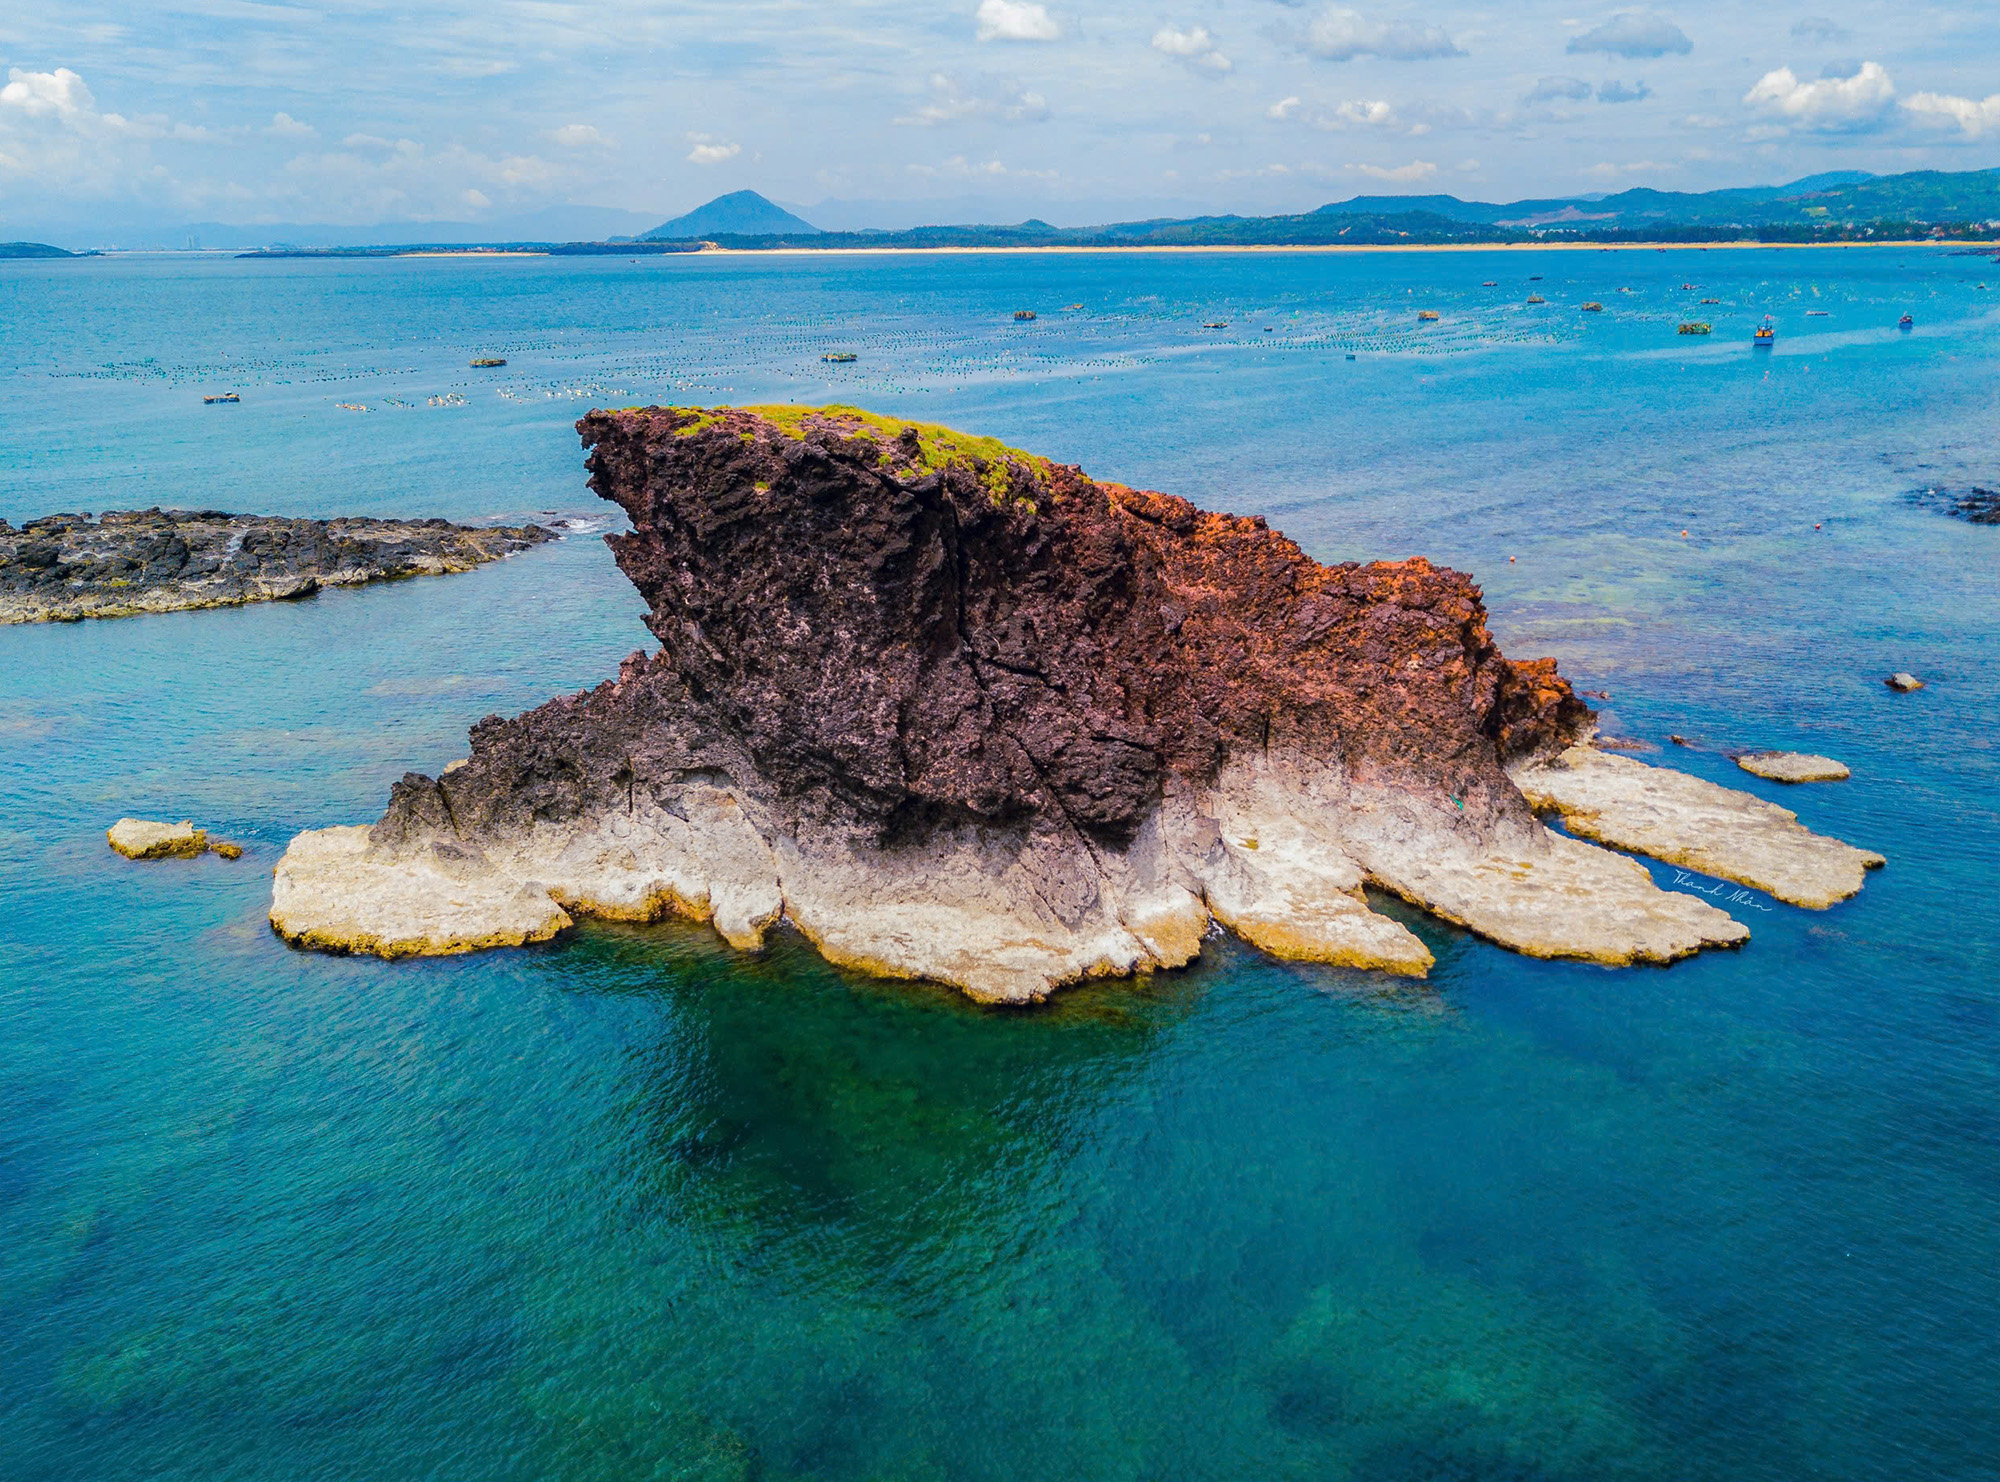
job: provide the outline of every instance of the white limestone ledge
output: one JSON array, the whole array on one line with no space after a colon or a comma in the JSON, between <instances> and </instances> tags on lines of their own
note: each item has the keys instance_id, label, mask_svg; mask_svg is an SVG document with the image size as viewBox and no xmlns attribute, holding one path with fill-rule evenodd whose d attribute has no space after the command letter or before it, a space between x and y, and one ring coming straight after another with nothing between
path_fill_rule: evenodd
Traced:
<instances>
[{"instance_id":1,"label":"white limestone ledge","mask_svg":"<svg viewBox=\"0 0 2000 1482\"><path fill-rule=\"evenodd\" d=\"M1232 762L1212 789L1173 788L1127 847L1108 851L1057 825L1021 832L969 826L889 850L853 834L780 827L755 803L703 773L592 820L538 825L510 838L380 847L363 827L301 833L276 869L270 922L285 939L303 947L395 957L452 953L547 940L585 916L644 922L674 915L710 922L733 947L756 951L772 923L787 918L833 962L879 975L944 982L986 1002L1034 1002L1066 983L1188 964L1215 923L1276 956L1423 977L1433 956L1414 933L1368 906L1362 887L1372 884L1522 954L1616 965L1668 961L1748 939L1748 929L1699 895L1661 889L1635 860L1534 824L1476 827L1446 801L1385 787L1363 788L1313 762L1264 758ZM1784 809L1680 773L1579 747L1514 776L1535 807L1561 813L1572 832L1756 887L1801 905L1824 906L1853 893L1881 857L1808 832Z\"/></svg>"},{"instance_id":2,"label":"white limestone ledge","mask_svg":"<svg viewBox=\"0 0 2000 1482\"><path fill-rule=\"evenodd\" d=\"M1753 796L1679 772L1576 745L1544 762L1514 769L1509 775L1536 809L1559 813L1568 830L1590 840L1640 853L1758 889L1794 905L1822 910L1859 892L1867 871L1884 865L1884 856L1812 832L1798 823L1797 814Z\"/></svg>"}]
</instances>

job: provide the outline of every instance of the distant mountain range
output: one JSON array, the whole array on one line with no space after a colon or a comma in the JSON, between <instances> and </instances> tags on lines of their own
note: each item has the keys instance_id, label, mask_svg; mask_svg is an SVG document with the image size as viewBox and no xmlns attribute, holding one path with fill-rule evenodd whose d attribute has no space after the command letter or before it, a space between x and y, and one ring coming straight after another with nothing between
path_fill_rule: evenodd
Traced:
<instances>
[{"instance_id":1,"label":"distant mountain range","mask_svg":"<svg viewBox=\"0 0 2000 1482\"><path fill-rule=\"evenodd\" d=\"M737 190L648 229L648 215L610 208L564 206L480 223L401 222L362 227L199 223L169 228L48 233L58 244L74 247L257 249L289 255L333 251L386 254L415 247L529 246L570 255L691 251L706 243L749 249L810 245L816 247L1292 245L1473 244L1542 240L1602 241L1857 240L1941 235L1961 240L2000 234L2000 169L1873 176L1859 171L1829 172L1778 185L1690 193L1648 189L1495 203L1440 196L1359 196L1302 213L1271 216L1165 216L1100 225L1059 227L1036 218L1005 225L978 222L888 230L827 230L752 190ZM0 245L0 256L54 255L59 247ZM829 202L839 219L854 220L861 202Z\"/></svg>"},{"instance_id":2,"label":"distant mountain range","mask_svg":"<svg viewBox=\"0 0 2000 1482\"><path fill-rule=\"evenodd\" d=\"M1965 236L1989 223L2000 229L2000 169L1957 173L1927 171L1880 177L1857 171L1829 172L1774 186L1687 193L1638 188L1614 194L1486 203L1449 196L1360 196L1293 216L1164 218L1067 229L1034 219L1011 225L978 224L927 226L898 231L823 231L750 190L735 192L644 234L647 243L682 244L699 239L737 247L949 246L1296 245L1501 242L1539 238L1721 240L1747 236L1770 240L1842 240L1923 232ZM795 225L751 225L783 218Z\"/></svg>"}]
</instances>

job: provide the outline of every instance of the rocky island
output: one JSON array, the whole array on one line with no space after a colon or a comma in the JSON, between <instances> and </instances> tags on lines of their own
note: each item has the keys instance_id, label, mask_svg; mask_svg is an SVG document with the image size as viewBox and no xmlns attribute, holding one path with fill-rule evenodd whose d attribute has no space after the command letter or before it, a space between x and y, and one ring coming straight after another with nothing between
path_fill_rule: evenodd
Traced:
<instances>
[{"instance_id":1,"label":"rocky island","mask_svg":"<svg viewBox=\"0 0 2000 1482\"><path fill-rule=\"evenodd\" d=\"M594 490L630 515L632 530L607 538L661 645L595 689L473 727L469 758L395 784L380 822L300 834L276 870L271 921L295 945L397 956L543 941L581 917L707 919L732 945L749 950L783 917L833 961L880 974L941 980L986 1001L1030 1001L1076 979L1186 964L1214 922L1281 956L1421 975L1433 960L1421 940L1364 895L1373 886L1520 952L1609 963L1662 962L1747 938L1747 928L1697 894L1662 890L1636 860L1545 826L1536 809L1561 813L1572 832L1717 872L1815 907L1854 892L1878 857L1806 831L1789 812L1702 780L1593 749L1594 716L1548 660L1510 661L1495 646L1473 581L1423 560L1322 566L1264 523L1106 481L996 442L844 408L654 409L590 413L580 423Z\"/></svg>"},{"instance_id":2,"label":"rocky island","mask_svg":"<svg viewBox=\"0 0 2000 1482\"><path fill-rule=\"evenodd\" d=\"M0 624L122 616L306 597L322 588L404 577L462 572L556 537L540 526L470 527L444 521L353 518L317 520L153 508L140 511L50 515L16 528L0 520Z\"/></svg>"}]
</instances>

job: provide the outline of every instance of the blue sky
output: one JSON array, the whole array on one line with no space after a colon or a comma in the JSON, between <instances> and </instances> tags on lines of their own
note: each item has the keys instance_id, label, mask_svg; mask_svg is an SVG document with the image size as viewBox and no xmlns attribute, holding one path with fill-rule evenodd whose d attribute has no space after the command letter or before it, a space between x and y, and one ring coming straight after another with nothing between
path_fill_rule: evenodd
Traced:
<instances>
[{"instance_id":1,"label":"blue sky","mask_svg":"<svg viewBox=\"0 0 2000 1482\"><path fill-rule=\"evenodd\" d=\"M979 212L1078 223L1161 209L1284 211L1364 192L1442 192L1492 199L1654 186L1679 190L1776 181L1826 169L1982 168L2000 164L2000 3L1685 4L1636 9L1533 0L1498 8L1416 0L1330 4L1256 0L626 0L614 5L552 0L107 0L0 3L0 234L46 219L376 222L483 219L571 202L620 207L662 218L746 185L784 201L896 223Z\"/></svg>"}]
</instances>

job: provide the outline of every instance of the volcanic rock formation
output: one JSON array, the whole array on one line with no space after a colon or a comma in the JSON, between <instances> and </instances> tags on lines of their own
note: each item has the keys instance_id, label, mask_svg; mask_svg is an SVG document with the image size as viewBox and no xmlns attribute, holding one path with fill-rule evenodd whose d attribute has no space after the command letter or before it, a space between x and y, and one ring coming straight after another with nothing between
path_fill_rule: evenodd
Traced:
<instances>
[{"instance_id":1,"label":"volcanic rock formation","mask_svg":"<svg viewBox=\"0 0 2000 1482\"><path fill-rule=\"evenodd\" d=\"M834 961L885 974L945 980L985 1000L1035 1000L1065 981L1189 962L1212 920L1283 956L1422 974L1432 957L1416 936L1365 901L1371 883L1521 952L1608 962L1663 961L1747 937L1746 928L1695 895L1662 891L1636 861L1544 828L1515 780L1583 749L1595 720L1549 661L1511 662L1496 650L1471 580L1423 561L1321 566L1259 519L1204 512L1181 498L1114 485L993 442L844 409L649 410L591 413L580 422L594 489L630 515L632 531L607 540L646 602L660 652L632 654L614 682L472 730L470 758L397 784L378 824L299 835L277 871L271 921L296 944L397 956L545 940L580 915L645 920L673 911L709 921L734 945L753 949L782 915ZM1726 803L1701 824L1729 833Z\"/></svg>"},{"instance_id":2,"label":"volcanic rock formation","mask_svg":"<svg viewBox=\"0 0 2000 1482\"><path fill-rule=\"evenodd\" d=\"M308 596L324 586L355 585L381 579L462 572L555 537L542 527L468 527L437 520L352 519L314 520L156 509L107 512L94 521L88 514L57 514L28 522L18 530L0 520L0 624L132 615Z\"/></svg>"}]
</instances>

